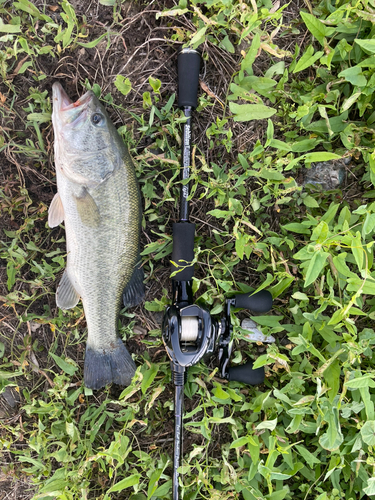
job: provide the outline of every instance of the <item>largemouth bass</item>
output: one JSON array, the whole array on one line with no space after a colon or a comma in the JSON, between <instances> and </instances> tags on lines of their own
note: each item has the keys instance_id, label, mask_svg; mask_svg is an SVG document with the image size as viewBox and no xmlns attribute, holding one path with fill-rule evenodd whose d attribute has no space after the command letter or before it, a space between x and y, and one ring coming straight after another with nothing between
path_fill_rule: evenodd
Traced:
<instances>
[{"instance_id":1,"label":"largemouth bass","mask_svg":"<svg viewBox=\"0 0 375 500\"><path fill-rule=\"evenodd\" d=\"M64 221L65 225L67 249L67 265L56 293L56 305L65 310L73 307L82 299L88 332L84 369L85 387L98 389L111 382L122 385L129 385L137 367L118 334L118 320L122 297L125 305L132 307L141 302L144 295L143 272L139 267L139 253L141 222L141 203L139 189L134 167L126 147L103 107L92 91L87 92L77 101L73 103L58 82L53 87L53 112L52 117L55 139L54 143L56 174L58 191L49 207L48 222L50 227L55 227Z\"/></svg>"}]
</instances>

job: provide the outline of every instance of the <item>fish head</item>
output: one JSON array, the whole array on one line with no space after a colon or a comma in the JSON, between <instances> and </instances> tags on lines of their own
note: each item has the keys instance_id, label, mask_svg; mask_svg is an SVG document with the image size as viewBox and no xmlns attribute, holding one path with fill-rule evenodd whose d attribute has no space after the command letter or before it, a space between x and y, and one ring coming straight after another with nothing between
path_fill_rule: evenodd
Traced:
<instances>
[{"instance_id":1,"label":"fish head","mask_svg":"<svg viewBox=\"0 0 375 500\"><path fill-rule=\"evenodd\" d=\"M116 152L119 148L119 137L103 106L92 91L87 92L75 102L70 99L60 83L53 83L53 108L52 119L55 137L55 161L62 172L74 182L90 186L94 186L106 179L115 168Z\"/></svg>"}]
</instances>

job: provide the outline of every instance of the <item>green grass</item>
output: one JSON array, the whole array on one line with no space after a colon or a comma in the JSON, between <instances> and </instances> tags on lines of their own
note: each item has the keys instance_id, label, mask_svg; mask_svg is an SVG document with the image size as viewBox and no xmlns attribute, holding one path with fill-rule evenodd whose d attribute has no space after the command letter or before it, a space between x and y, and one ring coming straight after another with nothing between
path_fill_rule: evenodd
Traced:
<instances>
[{"instance_id":1,"label":"green grass","mask_svg":"<svg viewBox=\"0 0 375 500\"><path fill-rule=\"evenodd\" d=\"M108 0L98 2L99 16L63 1L56 10L38 7L25 0L10 3L0 0L0 74L0 150L2 154L0 201L2 231L1 242L0 392L16 387L22 401L13 414L0 420L1 463L0 480L10 494L17 483L30 485L21 498L70 500L87 499L163 500L171 497L173 401L169 364L161 342L160 315L170 301L169 262L172 247L171 224L178 218L179 166L182 115L175 105L176 75L174 52L184 43L203 50L203 84L195 117L192 175L192 221L197 224L194 289L196 300L220 317L225 298L237 292L265 288L272 292L275 308L267 315L253 318L265 334L272 334L277 341L269 346L247 343L239 321L246 313L233 314L235 365L250 357L266 368L265 384L254 388L218 379L215 361L190 368L185 394L185 448L182 479L185 500L213 498L217 500L354 499L375 495L375 371L374 366L375 272L373 254L375 223L374 89L375 75L375 6L372 1L344 0L274 6L271 1L207 0L165 9L161 1L149 5ZM143 307L121 313L121 335L127 340L139 367L132 385L120 393L110 388L94 394L82 385L85 327L81 305L65 313L55 308L54 293L65 264L64 230L47 228L47 208L55 190L50 95L53 80L74 80L78 94L90 87L102 99L134 157L144 202L143 258L148 294ZM345 182L328 192L317 185L302 186L303 174L316 161L348 159Z\"/></svg>"}]
</instances>

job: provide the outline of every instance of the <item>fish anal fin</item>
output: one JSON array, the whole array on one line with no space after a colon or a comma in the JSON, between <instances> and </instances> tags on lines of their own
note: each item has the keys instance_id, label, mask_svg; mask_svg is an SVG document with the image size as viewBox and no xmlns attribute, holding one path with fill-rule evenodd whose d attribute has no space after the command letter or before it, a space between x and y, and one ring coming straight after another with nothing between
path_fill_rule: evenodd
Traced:
<instances>
[{"instance_id":1,"label":"fish anal fin","mask_svg":"<svg viewBox=\"0 0 375 500\"><path fill-rule=\"evenodd\" d=\"M125 307L134 307L140 304L144 300L145 291L143 282L144 278L143 268L138 265L134 271L132 276L129 282L125 288L123 292L123 302Z\"/></svg>"},{"instance_id":2,"label":"fish anal fin","mask_svg":"<svg viewBox=\"0 0 375 500\"><path fill-rule=\"evenodd\" d=\"M56 193L53 199L49 208L48 215L48 224L50 228L53 228L57 226L63 222L65 216L63 207L59 193Z\"/></svg>"},{"instance_id":3,"label":"fish anal fin","mask_svg":"<svg viewBox=\"0 0 375 500\"><path fill-rule=\"evenodd\" d=\"M66 270L65 270L56 292L56 303L59 308L64 309L70 309L76 306L80 298L80 295L76 291L73 286L70 280Z\"/></svg>"},{"instance_id":4,"label":"fish anal fin","mask_svg":"<svg viewBox=\"0 0 375 500\"><path fill-rule=\"evenodd\" d=\"M84 382L86 387L97 390L111 383L117 384L121 386L129 386L135 373L136 367L132 358L121 339L117 338L113 346L109 345L107 349L95 349L87 344L84 366Z\"/></svg>"},{"instance_id":5,"label":"fish anal fin","mask_svg":"<svg viewBox=\"0 0 375 500\"><path fill-rule=\"evenodd\" d=\"M80 194L74 197L76 204L78 213L83 224L89 227L98 227L100 223L100 214L99 209L94 199L86 188L83 188Z\"/></svg>"}]
</instances>

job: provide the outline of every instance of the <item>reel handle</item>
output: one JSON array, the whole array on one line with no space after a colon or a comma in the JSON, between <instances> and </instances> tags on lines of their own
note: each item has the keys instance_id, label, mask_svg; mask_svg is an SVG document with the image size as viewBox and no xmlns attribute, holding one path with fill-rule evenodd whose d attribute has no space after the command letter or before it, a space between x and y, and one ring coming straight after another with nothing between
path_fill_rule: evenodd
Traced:
<instances>
[{"instance_id":1,"label":"reel handle","mask_svg":"<svg viewBox=\"0 0 375 500\"><path fill-rule=\"evenodd\" d=\"M227 379L230 381L235 381L244 383L248 385L258 385L264 382L265 376L264 366L253 370L253 361L249 361L243 365L232 367L228 369L228 374Z\"/></svg>"},{"instance_id":2,"label":"reel handle","mask_svg":"<svg viewBox=\"0 0 375 500\"><path fill-rule=\"evenodd\" d=\"M248 309L252 312L257 313L265 313L271 310L273 302L272 296L270 292L266 290L262 290L254 295L248 294L240 294L233 297L232 301L232 305L238 308Z\"/></svg>"},{"instance_id":3,"label":"reel handle","mask_svg":"<svg viewBox=\"0 0 375 500\"><path fill-rule=\"evenodd\" d=\"M183 48L178 56L178 105L180 108L184 108L188 107L195 108L197 107L197 98L201 57L198 51L190 48Z\"/></svg>"}]
</instances>

